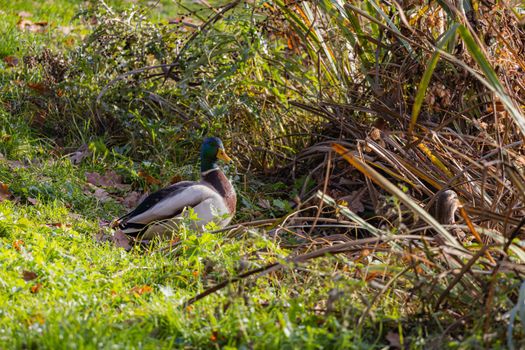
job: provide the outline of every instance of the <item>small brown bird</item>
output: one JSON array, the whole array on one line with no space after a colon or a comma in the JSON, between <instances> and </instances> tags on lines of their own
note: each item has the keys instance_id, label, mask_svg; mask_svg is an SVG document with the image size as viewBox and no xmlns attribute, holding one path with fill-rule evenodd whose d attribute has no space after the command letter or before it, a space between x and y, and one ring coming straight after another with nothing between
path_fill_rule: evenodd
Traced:
<instances>
[{"instance_id":1,"label":"small brown bird","mask_svg":"<svg viewBox=\"0 0 525 350\"><path fill-rule=\"evenodd\" d=\"M433 214L436 219L440 224L447 225L453 225L456 223L455 218L456 211L458 210L460 202L457 193L452 190L448 189L443 191L438 195L434 204L433 210ZM465 238L465 233L461 230L456 228L451 230L456 236L462 240Z\"/></svg>"},{"instance_id":2,"label":"small brown bird","mask_svg":"<svg viewBox=\"0 0 525 350\"><path fill-rule=\"evenodd\" d=\"M455 224L455 214L459 206L458 196L455 191L449 189L442 192L437 196L434 208L434 215L437 221L442 224L448 225Z\"/></svg>"}]
</instances>

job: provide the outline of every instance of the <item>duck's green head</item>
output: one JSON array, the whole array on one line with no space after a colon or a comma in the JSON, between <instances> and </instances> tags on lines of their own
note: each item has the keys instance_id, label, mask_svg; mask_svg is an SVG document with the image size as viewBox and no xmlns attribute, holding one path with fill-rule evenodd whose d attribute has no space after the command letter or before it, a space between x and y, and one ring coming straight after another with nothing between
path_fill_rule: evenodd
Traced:
<instances>
[{"instance_id":1,"label":"duck's green head","mask_svg":"<svg viewBox=\"0 0 525 350\"><path fill-rule=\"evenodd\" d=\"M219 138L215 137L209 137L204 139L202 144L201 151L201 172L204 172L213 169L217 168L217 163L216 165L218 159L222 160L226 162L230 162L231 158L225 153L224 146L222 142Z\"/></svg>"}]
</instances>

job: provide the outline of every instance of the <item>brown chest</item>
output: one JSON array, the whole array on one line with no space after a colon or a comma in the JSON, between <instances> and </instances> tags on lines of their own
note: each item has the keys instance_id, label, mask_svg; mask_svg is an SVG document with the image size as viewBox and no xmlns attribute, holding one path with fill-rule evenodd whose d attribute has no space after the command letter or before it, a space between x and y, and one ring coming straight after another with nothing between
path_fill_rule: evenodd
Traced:
<instances>
[{"instance_id":1,"label":"brown chest","mask_svg":"<svg viewBox=\"0 0 525 350\"><path fill-rule=\"evenodd\" d=\"M229 212L233 215L236 209L236 202L237 200L235 190L231 183L221 170L218 169L203 175L203 180L211 185L224 199L228 208Z\"/></svg>"}]
</instances>

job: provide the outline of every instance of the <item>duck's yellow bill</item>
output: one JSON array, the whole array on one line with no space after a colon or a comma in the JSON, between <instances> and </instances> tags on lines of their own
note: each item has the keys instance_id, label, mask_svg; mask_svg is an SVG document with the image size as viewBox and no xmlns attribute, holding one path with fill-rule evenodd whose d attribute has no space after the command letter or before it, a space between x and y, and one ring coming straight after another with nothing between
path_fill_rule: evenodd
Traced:
<instances>
[{"instance_id":1,"label":"duck's yellow bill","mask_svg":"<svg viewBox=\"0 0 525 350\"><path fill-rule=\"evenodd\" d=\"M220 148L217 153L217 158L224 161L228 163L232 161L232 159L225 153L224 149Z\"/></svg>"}]
</instances>

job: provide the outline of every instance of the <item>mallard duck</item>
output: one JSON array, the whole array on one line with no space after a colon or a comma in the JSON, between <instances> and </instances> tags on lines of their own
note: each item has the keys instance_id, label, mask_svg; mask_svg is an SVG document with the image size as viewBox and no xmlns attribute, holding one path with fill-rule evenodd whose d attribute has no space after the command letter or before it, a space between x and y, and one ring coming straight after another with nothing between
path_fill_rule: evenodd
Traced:
<instances>
[{"instance_id":1,"label":"mallard duck","mask_svg":"<svg viewBox=\"0 0 525 350\"><path fill-rule=\"evenodd\" d=\"M195 229L203 230L205 225L212 221L222 228L230 222L235 212L236 204L236 193L231 183L217 165L219 159L229 163L232 159L226 154L222 141L216 137L210 137L203 140L200 156L201 160L201 180L197 182L187 181L181 181L151 194L147 197L132 211L116 220L112 227L120 229L125 234L133 238L148 239L155 237L171 237L179 219L185 208L192 208L198 218L194 223Z\"/></svg>"}]
</instances>

